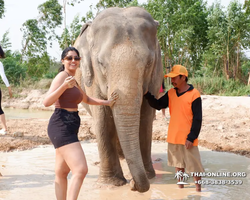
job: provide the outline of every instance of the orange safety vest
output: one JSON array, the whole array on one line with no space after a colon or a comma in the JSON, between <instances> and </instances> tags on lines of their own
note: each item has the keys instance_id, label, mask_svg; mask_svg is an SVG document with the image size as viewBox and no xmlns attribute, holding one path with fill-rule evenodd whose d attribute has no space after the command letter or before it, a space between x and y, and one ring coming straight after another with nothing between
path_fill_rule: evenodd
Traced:
<instances>
[{"instance_id":1,"label":"orange safety vest","mask_svg":"<svg viewBox=\"0 0 250 200\"><path fill-rule=\"evenodd\" d=\"M168 91L169 103L170 120L168 130L167 142L169 143L176 144L180 144L185 145L185 143L187 139L187 137L190 132L192 125L193 117L192 106L192 102L196 99L200 97L200 95L199 91L195 89L195 88L191 90L186 92L182 95L178 97L174 88L173 88ZM198 144L198 138L193 141L193 146L197 146Z\"/></svg>"}]
</instances>

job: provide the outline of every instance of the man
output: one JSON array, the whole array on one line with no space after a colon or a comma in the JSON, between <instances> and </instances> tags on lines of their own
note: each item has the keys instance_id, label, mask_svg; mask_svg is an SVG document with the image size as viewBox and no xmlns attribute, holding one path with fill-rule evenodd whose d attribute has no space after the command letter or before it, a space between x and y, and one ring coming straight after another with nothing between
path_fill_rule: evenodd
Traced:
<instances>
[{"instance_id":1,"label":"man","mask_svg":"<svg viewBox=\"0 0 250 200\"><path fill-rule=\"evenodd\" d=\"M169 90L166 94L159 99L157 99L152 95L148 91L145 95L145 98L149 101L150 106L158 110L163 109L169 107L170 117L167 140L168 144L168 165L176 168L176 172L179 171L185 172L185 167L187 172L205 172L202 165L198 148L198 136L200 132L202 120L202 107L200 93L192 85L187 83L188 81L188 71L184 66L180 65L175 65L170 73L166 74L165 77L171 77L171 82L174 87ZM201 187L200 182L201 177L194 177L196 187L196 191L201 191ZM184 185L179 185L180 189L184 187Z\"/></svg>"}]
</instances>

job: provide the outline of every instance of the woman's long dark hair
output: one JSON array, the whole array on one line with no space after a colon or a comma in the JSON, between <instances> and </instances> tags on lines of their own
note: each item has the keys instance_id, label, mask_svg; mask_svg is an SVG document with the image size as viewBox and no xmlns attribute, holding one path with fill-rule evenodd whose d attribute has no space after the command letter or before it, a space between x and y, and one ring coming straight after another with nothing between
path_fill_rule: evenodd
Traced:
<instances>
[{"instance_id":1,"label":"woman's long dark hair","mask_svg":"<svg viewBox=\"0 0 250 200\"><path fill-rule=\"evenodd\" d=\"M5 58L5 54L1 46L0 47L0 56L1 58Z\"/></svg>"},{"instance_id":2,"label":"woman's long dark hair","mask_svg":"<svg viewBox=\"0 0 250 200\"><path fill-rule=\"evenodd\" d=\"M75 51L76 52L78 56L80 56L79 53L79 51L74 47L66 47L68 48L64 49L61 55L61 60L62 60L66 57L68 52L71 51ZM61 66L58 71L58 73L62 71L64 71L65 68L64 65L61 65Z\"/></svg>"}]
</instances>

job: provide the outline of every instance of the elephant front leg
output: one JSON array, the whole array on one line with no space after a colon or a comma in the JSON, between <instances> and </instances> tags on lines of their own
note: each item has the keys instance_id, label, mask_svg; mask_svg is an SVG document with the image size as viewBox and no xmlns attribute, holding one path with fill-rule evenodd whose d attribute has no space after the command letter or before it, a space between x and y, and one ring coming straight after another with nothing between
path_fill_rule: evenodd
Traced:
<instances>
[{"instance_id":1,"label":"elephant front leg","mask_svg":"<svg viewBox=\"0 0 250 200\"><path fill-rule=\"evenodd\" d=\"M140 146L143 162L146 173L148 178L150 179L154 177L155 177L155 171L153 167L151 156L152 135L152 129L154 114L155 110L150 107L144 97L141 109L140 131Z\"/></svg>"},{"instance_id":2,"label":"elephant front leg","mask_svg":"<svg viewBox=\"0 0 250 200\"><path fill-rule=\"evenodd\" d=\"M100 159L100 168L99 177L98 181L102 183L115 185L116 186L120 186L126 184L127 182L123 175L118 155L116 146L117 140L117 136L113 118L111 110L109 107L100 106L96 106L93 115L94 119L95 131L97 137L98 147Z\"/></svg>"}]
</instances>

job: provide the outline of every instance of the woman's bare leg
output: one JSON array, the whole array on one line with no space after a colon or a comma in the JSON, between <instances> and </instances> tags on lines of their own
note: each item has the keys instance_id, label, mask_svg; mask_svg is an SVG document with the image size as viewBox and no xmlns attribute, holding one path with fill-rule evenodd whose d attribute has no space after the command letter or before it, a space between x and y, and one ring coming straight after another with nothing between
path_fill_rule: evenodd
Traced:
<instances>
[{"instance_id":1,"label":"woman's bare leg","mask_svg":"<svg viewBox=\"0 0 250 200\"><path fill-rule=\"evenodd\" d=\"M7 131L7 127L6 123L5 114L1 114L3 115L0 115L0 120L3 127L3 130Z\"/></svg>"},{"instance_id":2,"label":"woman's bare leg","mask_svg":"<svg viewBox=\"0 0 250 200\"><path fill-rule=\"evenodd\" d=\"M70 170L64 159L59 150L60 149L56 149L56 155L55 172L55 191L57 200L66 200L67 194L67 177Z\"/></svg>"},{"instance_id":3,"label":"woman's bare leg","mask_svg":"<svg viewBox=\"0 0 250 200\"><path fill-rule=\"evenodd\" d=\"M165 114L165 110L167 109L162 109L162 116L165 120L166 115Z\"/></svg>"},{"instance_id":4,"label":"woman's bare leg","mask_svg":"<svg viewBox=\"0 0 250 200\"><path fill-rule=\"evenodd\" d=\"M60 152L71 171L72 175L68 189L67 200L76 200L78 196L84 179L88 171L86 159L82 148L80 143L79 142L75 142L68 145L66 145L60 148L59 149Z\"/></svg>"}]
</instances>

